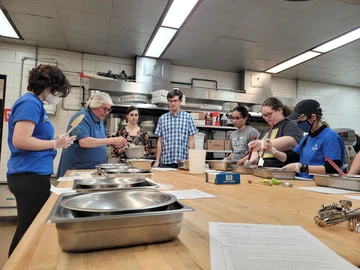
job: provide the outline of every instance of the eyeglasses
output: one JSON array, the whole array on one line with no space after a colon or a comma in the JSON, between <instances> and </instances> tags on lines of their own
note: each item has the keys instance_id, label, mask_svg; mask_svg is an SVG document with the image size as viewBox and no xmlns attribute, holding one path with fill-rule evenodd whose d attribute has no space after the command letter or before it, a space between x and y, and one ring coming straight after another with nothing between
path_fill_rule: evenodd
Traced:
<instances>
[{"instance_id":1,"label":"eyeglasses","mask_svg":"<svg viewBox=\"0 0 360 270\"><path fill-rule=\"evenodd\" d=\"M239 120L245 117L241 117L237 116L235 117L230 117L230 119L235 120Z\"/></svg>"},{"instance_id":2,"label":"eyeglasses","mask_svg":"<svg viewBox=\"0 0 360 270\"><path fill-rule=\"evenodd\" d=\"M265 118L270 119L272 116L274 112L275 114L275 111L272 112L267 114L263 114L262 117Z\"/></svg>"},{"instance_id":3,"label":"eyeglasses","mask_svg":"<svg viewBox=\"0 0 360 270\"><path fill-rule=\"evenodd\" d=\"M101 107L101 109L102 109L104 113L109 113L113 110L111 108Z\"/></svg>"},{"instance_id":4,"label":"eyeglasses","mask_svg":"<svg viewBox=\"0 0 360 270\"><path fill-rule=\"evenodd\" d=\"M179 100L168 100L169 103L175 103L181 101Z\"/></svg>"}]
</instances>

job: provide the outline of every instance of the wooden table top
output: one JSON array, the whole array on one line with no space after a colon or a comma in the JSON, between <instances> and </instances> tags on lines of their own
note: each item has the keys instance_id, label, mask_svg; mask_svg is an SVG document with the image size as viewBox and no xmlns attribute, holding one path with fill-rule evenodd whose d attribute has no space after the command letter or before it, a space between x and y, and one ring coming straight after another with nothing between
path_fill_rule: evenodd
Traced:
<instances>
[{"instance_id":1,"label":"wooden table top","mask_svg":"<svg viewBox=\"0 0 360 270\"><path fill-rule=\"evenodd\" d=\"M216 185L205 182L205 175L192 175L185 171L157 171L151 178L160 183L172 184L176 190L184 189L195 189L215 195L217 198L203 199L181 200L186 204L196 209L196 211L184 213L180 235L175 240L164 243L90 252L72 253L62 251L58 245L57 234L55 224L45 222L58 196L52 194L8 261L3 269L189 269L210 269L210 251L208 229L208 222L214 222L289 225L300 225L335 252L356 266L360 266L360 234L352 232L347 228L347 222L330 227L323 228L316 225L313 218L322 205L336 203L345 198L342 195L323 194L297 189L301 186L314 186L313 181L288 181L294 184L293 188L278 186L269 186L258 182L259 178L249 175L241 175L241 185ZM72 182L59 182L58 187L71 187ZM360 207L360 201L353 201L353 208ZM248 183L248 179L253 179L252 183Z\"/></svg>"}]
</instances>

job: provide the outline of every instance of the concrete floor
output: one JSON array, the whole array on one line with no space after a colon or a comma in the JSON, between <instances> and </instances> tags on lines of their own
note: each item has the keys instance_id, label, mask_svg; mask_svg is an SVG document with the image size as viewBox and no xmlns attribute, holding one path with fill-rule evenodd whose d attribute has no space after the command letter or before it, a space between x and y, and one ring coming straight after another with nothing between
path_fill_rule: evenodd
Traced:
<instances>
[{"instance_id":1,"label":"concrete floor","mask_svg":"<svg viewBox=\"0 0 360 270\"><path fill-rule=\"evenodd\" d=\"M8 258L8 251L16 228L17 218L0 218L0 269L2 269Z\"/></svg>"}]
</instances>

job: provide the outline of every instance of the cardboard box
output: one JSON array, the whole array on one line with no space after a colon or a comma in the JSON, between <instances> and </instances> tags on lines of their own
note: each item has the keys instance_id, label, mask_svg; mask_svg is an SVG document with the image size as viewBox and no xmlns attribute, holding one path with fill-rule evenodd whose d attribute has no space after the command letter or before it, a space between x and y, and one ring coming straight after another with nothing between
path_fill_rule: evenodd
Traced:
<instances>
[{"instance_id":1,"label":"cardboard box","mask_svg":"<svg viewBox=\"0 0 360 270\"><path fill-rule=\"evenodd\" d=\"M207 140L206 145L207 143L207 149L210 150L224 150L224 140Z\"/></svg>"},{"instance_id":2,"label":"cardboard box","mask_svg":"<svg viewBox=\"0 0 360 270\"><path fill-rule=\"evenodd\" d=\"M205 120L198 120L194 119L195 126L196 125L205 125Z\"/></svg>"},{"instance_id":3,"label":"cardboard box","mask_svg":"<svg viewBox=\"0 0 360 270\"><path fill-rule=\"evenodd\" d=\"M220 172L218 173L206 173L206 182L210 183L219 184L240 184L240 175L239 173L229 172Z\"/></svg>"},{"instance_id":4,"label":"cardboard box","mask_svg":"<svg viewBox=\"0 0 360 270\"><path fill-rule=\"evenodd\" d=\"M194 120L205 120L205 113L199 112L191 112L190 114Z\"/></svg>"},{"instance_id":5,"label":"cardboard box","mask_svg":"<svg viewBox=\"0 0 360 270\"><path fill-rule=\"evenodd\" d=\"M230 141L229 140L225 140L224 143L224 150L230 150Z\"/></svg>"}]
</instances>

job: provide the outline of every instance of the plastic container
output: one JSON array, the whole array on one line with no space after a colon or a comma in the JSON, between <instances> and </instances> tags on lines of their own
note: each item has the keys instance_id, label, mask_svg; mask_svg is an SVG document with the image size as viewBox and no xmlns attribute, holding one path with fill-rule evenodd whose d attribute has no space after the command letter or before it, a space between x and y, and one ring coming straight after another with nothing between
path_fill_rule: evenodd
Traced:
<instances>
[{"instance_id":1,"label":"plastic container","mask_svg":"<svg viewBox=\"0 0 360 270\"><path fill-rule=\"evenodd\" d=\"M220 126L220 113L218 112L212 112L212 125L215 126Z\"/></svg>"},{"instance_id":2,"label":"plastic container","mask_svg":"<svg viewBox=\"0 0 360 270\"><path fill-rule=\"evenodd\" d=\"M197 133L194 135L195 141L195 149L203 149L204 147L204 142L205 134L203 133Z\"/></svg>"},{"instance_id":3,"label":"plastic container","mask_svg":"<svg viewBox=\"0 0 360 270\"><path fill-rule=\"evenodd\" d=\"M205 164L206 150L196 149L189 149L189 172L192 174L204 174L205 170Z\"/></svg>"},{"instance_id":4,"label":"plastic container","mask_svg":"<svg viewBox=\"0 0 360 270\"><path fill-rule=\"evenodd\" d=\"M226 115L227 114L223 114L220 121L221 121L221 126L227 126L228 124L228 119Z\"/></svg>"}]
</instances>

